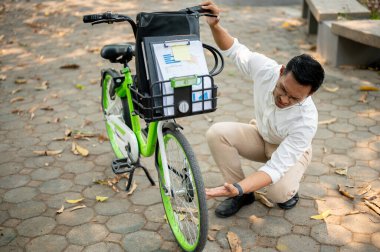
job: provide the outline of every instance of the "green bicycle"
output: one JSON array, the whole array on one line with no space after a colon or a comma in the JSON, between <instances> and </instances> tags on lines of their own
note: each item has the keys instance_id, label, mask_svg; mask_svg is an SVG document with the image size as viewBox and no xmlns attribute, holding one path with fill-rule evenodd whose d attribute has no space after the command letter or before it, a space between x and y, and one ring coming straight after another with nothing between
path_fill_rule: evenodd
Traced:
<instances>
[{"instance_id":1,"label":"green bicycle","mask_svg":"<svg viewBox=\"0 0 380 252\"><path fill-rule=\"evenodd\" d=\"M217 50L207 45L202 46L212 52L216 64L209 75L182 78L174 78L164 81L158 81L152 84L148 92L142 90L140 81L142 69L136 71L136 75L132 75L128 64L137 54L136 43L125 43L104 46L101 51L101 56L113 63L119 63L125 65L119 72L111 68L102 70L101 75L101 102L106 124L106 128L112 148L116 156L111 166L114 174L130 173L126 190L130 189L135 169L139 168L143 169L151 184L156 185L147 169L140 164L140 156L147 157L155 155L155 164L158 174L160 192L167 219L175 238L180 246L185 251L201 251L206 244L208 227L208 220L206 200L203 181L199 167L191 146L181 131L182 127L176 122L175 118L190 115L215 111L216 107L216 86L213 82L212 76L220 73L223 68L223 58ZM121 22L128 22L132 26L135 37L138 32L138 26L129 16L107 12L102 14L86 15L82 18L84 22L93 24ZM193 81L202 83L200 91L204 94L210 92L211 96L197 101L203 108L199 111L192 111L191 104L195 104L191 97L193 93L191 87ZM203 10L198 6L171 13L193 17L198 17ZM153 89L162 91L166 83L171 83L174 91L168 94L152 95ZM161 101L170 95L175 97L172 105L164 105ZM169 115L164 112L171 106L176 112ZM142 128L140 119L146 120L146 128ZM188 104L186 112L183 111L185 100ZM212 85L205 87L205 79ZM204 106L207 102L212 103L211 107ZM182 98L177 102L177 94Z\"/></svg>"}]
</instances>

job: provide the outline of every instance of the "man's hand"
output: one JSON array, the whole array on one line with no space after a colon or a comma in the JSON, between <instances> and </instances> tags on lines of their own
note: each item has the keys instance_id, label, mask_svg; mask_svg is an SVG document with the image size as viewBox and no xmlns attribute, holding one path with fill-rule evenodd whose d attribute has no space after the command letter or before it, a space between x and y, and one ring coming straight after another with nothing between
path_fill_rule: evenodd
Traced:
<instances>
[{"instance_id":1,"label":"man's hand","mask_svg":"<svg viewBox=\"0 0 380 252\"><path fill-rule=\"evenodd\" d=\"M232 184L226 183L223 184L225 185L213 188L206 188L205 190L206 194L206 198L208 199L216 197L233 197L238 195L239 193L238 189Z\"/></svg>"},{"instance_id":2,"label":"man's hand","mask_svg":"<svg viewBox=\"0 0 380 252\"><path fill-rule=\"evenodd\" d=\"M221 9L211 1L206 1L199 4L201 5L203 9L208 10L212 13L211 14L218 16L216 17L207 17L207 23L211 26L215 26L218 22L219 24L220 16Z\"/></svg>"}]
</instances>

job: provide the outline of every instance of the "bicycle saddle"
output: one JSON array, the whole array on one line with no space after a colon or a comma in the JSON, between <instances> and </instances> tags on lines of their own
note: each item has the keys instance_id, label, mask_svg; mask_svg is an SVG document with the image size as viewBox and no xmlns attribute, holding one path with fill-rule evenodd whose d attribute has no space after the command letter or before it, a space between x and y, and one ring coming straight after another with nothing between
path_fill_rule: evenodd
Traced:
<instances>
[{"instance_id":1,"label":"bicycle saddle","mask_svg":"<svg viewBox=\"0 0 380 252\"><path fill-rule=\"evenodd\" d=\"M133 58L135 49L135 45L126 43L127 44L113 44L104 46L101 50L101 57L108 60L112 63L123 63L121 64L128 62Z\"/></svg>"}]
</instances>

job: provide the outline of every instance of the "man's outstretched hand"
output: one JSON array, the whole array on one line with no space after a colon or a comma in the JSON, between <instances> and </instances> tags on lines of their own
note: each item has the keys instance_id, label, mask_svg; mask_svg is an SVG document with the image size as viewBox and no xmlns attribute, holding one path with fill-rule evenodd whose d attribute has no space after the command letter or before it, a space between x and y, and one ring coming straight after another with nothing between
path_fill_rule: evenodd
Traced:
<instances>
[{"instance_id":1,"label":"man's outstretched hand","mask_svg":"<svg viewBox=\"0 0 380 252\"><path fill-rule=\"evenodd\" d=\"M234 186L233 185L225 182L223 186L221 186L213 188L206 188L205 190L206 194L206 198L208 199L216 197L233 197L238 195L239 193L238 189Z\"/></svg>"}]
</instances>

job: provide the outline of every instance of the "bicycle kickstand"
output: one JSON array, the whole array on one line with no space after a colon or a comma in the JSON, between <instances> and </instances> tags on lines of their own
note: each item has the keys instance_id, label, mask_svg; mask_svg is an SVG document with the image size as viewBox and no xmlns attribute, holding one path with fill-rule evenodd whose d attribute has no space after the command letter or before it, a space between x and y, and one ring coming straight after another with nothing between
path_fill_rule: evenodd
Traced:
<instances>
[{"instance_id":1,"label":"bicycle kickstand","mask_svg":"<svg viewBox=\"0 0 380 252\"><path fill-rule=\"evenodd\" d=\"M129 173L128 182L126 187L126 191L129 191L131 186L134 174L135 169L140 168L142 168L144 172L153 187L155 183L146 167L145 167L139 163L141 162L137 161L135 164L131 164L127 158L123 158L125 159L117 159L113 161L111 165L112 169L112 171L116 174Z\"/></svg>"}]
</instances>

